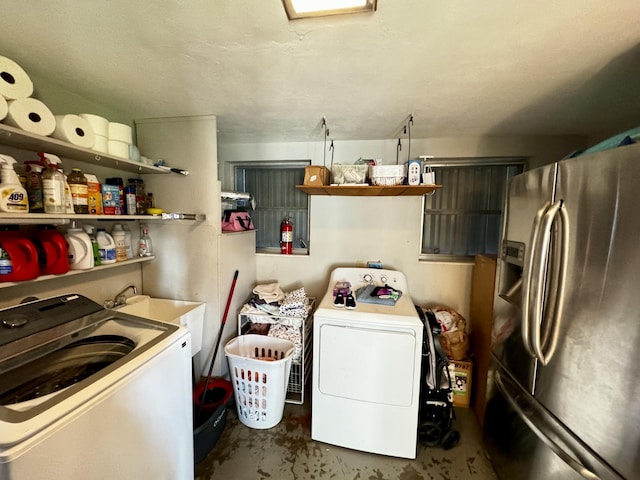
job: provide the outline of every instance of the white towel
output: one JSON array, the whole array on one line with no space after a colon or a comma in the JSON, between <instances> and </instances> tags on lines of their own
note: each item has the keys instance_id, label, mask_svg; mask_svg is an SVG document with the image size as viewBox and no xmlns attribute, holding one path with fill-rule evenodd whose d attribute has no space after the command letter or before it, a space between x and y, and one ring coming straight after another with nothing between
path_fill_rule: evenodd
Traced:
<instances>
[{"instance_id":1,"label":"white towel","mask_svg":"<svg viewBox=\"0 0 640 480\"><path fill-rule=\"evenodd\" d=\"M253 289L253 293L257 295L262 300L268 303L281 302L284 298L284 292L280 289L278 281L274 283L268 284L258 285Z\"/></svg>"}]
</instances>

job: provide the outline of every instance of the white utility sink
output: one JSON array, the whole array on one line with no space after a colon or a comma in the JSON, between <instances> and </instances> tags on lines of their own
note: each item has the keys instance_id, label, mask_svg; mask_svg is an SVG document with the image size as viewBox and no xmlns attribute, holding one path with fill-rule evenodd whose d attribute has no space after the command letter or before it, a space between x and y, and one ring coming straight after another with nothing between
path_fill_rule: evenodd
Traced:
<instances>
[{"instance_id":1,"label":"white utility sink","mask_svg":"<svg viewBox=\"0 0 640 480\"><path fill-rule=\"evenodd\" d=\"M158 298L154 298L146 295L136 295L128 298L125 305L117 307L118 311L132 315L185 326L189 329L191 334L192 356L200 351L202 344L203 326L206 303L189 301Z\"/></svg>"}]
</instances>

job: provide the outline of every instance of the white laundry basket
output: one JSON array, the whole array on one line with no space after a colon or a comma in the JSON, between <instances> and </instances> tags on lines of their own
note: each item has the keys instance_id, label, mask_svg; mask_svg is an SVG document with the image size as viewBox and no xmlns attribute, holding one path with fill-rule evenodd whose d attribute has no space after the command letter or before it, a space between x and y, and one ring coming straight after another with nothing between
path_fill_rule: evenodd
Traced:
<instances>
[{"instance_id":1,"label":"white laundry basket","mask_svg":"<svg viewBox=\"0 0 640 480\"><path fill-rule=\"evenodd\" d=\"M241 422L247 426L258 429L268 429L278 424L282 419L289 376L294 348L294 344L287 340L262 335L248 334L234 338L226 344L225 349L234 390L238 416Z\"/></svg>"}]
</instances>

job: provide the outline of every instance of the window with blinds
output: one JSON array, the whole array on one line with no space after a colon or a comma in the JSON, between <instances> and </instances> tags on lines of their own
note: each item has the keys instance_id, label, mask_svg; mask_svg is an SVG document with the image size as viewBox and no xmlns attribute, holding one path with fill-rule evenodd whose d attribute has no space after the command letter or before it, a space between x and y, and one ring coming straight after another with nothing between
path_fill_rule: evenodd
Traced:
<instances>
[{"instance_id":1,"label":"window with blinds","mask_svg":"<svg viewBox=\"0 0 640 480\"><path fill-rule=\"evenodd\" d=\"M294 162L261 162L257 164L237 164L235 168L236 191L251 193L256 200L256 209L250 213L256 229L256 249L267 253L280 251L280 228L282 220L287 216L293 224L294 253L307 253L309 241L309 209L308 195L298 190L294 186L303 184L304 176L304 168L311 162L298 161Z\"/></svg>"},{"instance_id":2,"label":"window with blinds","mask_svg":"<svg viewBox=\"0 0 640 480\"><path fill-rule=\"evenodd\" d=\"M432 195L425 197L422 236L422 260L448 260L452 261L466 259L477 254L497 255L501 231L504 196L509 178L524 171L525 160L521 158L500 159L448 160L438 159L432 166L436 176L436 183L444 186Z\"/></svg>"}]
</instances>

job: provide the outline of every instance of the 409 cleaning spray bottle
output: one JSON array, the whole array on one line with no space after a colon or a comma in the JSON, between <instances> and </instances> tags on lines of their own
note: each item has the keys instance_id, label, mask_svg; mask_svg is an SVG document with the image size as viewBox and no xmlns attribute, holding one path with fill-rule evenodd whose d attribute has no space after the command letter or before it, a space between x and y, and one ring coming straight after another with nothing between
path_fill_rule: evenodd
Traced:
<instances>
[{"instance_id":1,"label":"409 cleaning spray bottle","mask_svg":"<svg viewBox=\"0 0 640 480\"><path fill-rule=\"evenodd\" d=\"M22 186L13 166L16 162L15 159L7 155L0 154L1 173L0 194L0 212L11 212L15 213L20 212L27 213L29 210L28 196L26 191Z\"/></svg>"}]
</instances>

